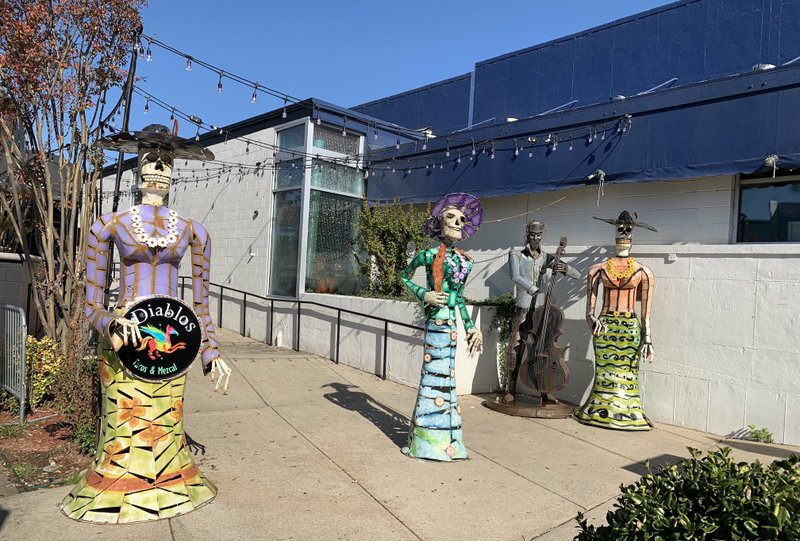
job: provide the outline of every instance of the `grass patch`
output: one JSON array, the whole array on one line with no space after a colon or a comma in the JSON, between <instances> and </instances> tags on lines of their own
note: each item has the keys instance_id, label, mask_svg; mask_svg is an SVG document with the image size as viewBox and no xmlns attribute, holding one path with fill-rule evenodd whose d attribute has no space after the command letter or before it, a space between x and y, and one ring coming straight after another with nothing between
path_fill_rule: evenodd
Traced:
<instances>
[{"instance_id":1,"label":"grass patch","mask_svg":"<svg viewBox=\"0 0 800 541\"><path fill-rule=\"evenodd\" d=\"M5 439L18 438L24 435L24 430L22 425L18 424L5 424L0 426L0 439Z\"/></svg>"}]
</instances>

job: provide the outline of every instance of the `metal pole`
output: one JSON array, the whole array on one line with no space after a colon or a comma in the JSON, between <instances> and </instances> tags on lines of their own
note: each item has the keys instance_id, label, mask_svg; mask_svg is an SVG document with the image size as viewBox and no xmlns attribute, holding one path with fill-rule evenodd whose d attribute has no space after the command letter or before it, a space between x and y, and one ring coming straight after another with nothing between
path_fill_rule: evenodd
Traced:
<instances>
[{"instance_id":1,"label":"metal pole","mask_svg":"<svg viewBox=\"0 0 800 541\"><path fill-rule=\"evenodd\" d=\"M340 340L341 318L341 310L337 310L337 320L336 341L335 364L339 364Z\"/></svg>"},{"instance_id":2,"label":"metal pole","mask_svg":"<svg viewBox=\"0 0 800 541\"><path fill-rule=\"evenodd\" d=\"M269 331L269 345L273 345L274 319L274 299L270 299L270 319L269 326L270 324Z\"/></svg>"},{"instance_id":3,"label":"metal pole","mask_svg":"<svg viewBox=\"0 0 800 541\"><path fill-rule=\"evenodd\" d=\"M301 307L301 303L298 299L297 304L297 325L296 336L297 334L295 351L300 351L300 329Z\"/></svg>"},{"instance_id":4,"label":"metal pole","mask_svg":"<svg viewBox=\"0 0 800 541\"><path fill-rule=\"evenodd\" d=\"M134 37L134 47L131 54L130 68L125 88L125 105L123 113L122 125L121 132L127 132L129 128L129 121L131 106L132 91L135 78L135 74L137 58L136 52L142 30L140 25L136 31ZM119 196L122 173L123 173L124 151L119 151L116 174L114 192L112 206L112 212L117 212L119 203ZM105 293L108 293L113 278L114 270L114 243L110 243L107 260L109 265L106 275Z\"/></svg>"},{"instance_id":5,"label":"metal pole","mask_svg":"<svg viewBox=\"0 0 800 541\"><path fill-rule=\"evenodd\" d=\"M384 323L384 333L383 356L383 362L381 379L386 381L387 373L387 361L388 339L388 319Z\"/></svg>"},{"instance_id":6,"label":"metal pole","mask_svg":"<svg viewBox=\"0 0 800 541\"><path fill-rule=\"evenodd\" d=\"M241 325L241 335L245 337L246 323L247 297L247 293L244 293L242 312Z\"/></svg>"},{"instance_id":7,"label":"metal pole","mask_svg":"<svg viewBox=\"0 0 800 541\"><path fill-rule=\"evenodd\" d=\"M222 325L222 313L223 307L222 309L224 294L224 286L220 285L220 295L218 309L218 320L217 324L221 329Z\"/></svg>"}]
</instances>

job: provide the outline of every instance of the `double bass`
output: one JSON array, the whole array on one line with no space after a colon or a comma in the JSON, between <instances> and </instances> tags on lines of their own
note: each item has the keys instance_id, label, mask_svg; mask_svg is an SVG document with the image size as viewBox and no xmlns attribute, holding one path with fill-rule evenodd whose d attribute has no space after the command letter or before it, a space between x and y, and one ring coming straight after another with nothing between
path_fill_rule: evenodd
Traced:
<instances>
[{"instance_id":1,"label":"double bass","mask_svg":"<svg viewBox=\"0 0 800 541\"><path fill-rule=\"evenodd\" d=\"M556 272L554 270L549 277L544 303L540 306L536 306L537 295L533 295L528 312L519 329L520 337L516 350L517 358L527 365L527 373L529 382L541 395L543 399L550 399L549 394L563 388L568 382L569 370L564 361L564 356L568 346L563 348L556 344L558 337L563 334L561 327L564 319L563 310L555 304L554 285ZM554 256L553 269L557 268L567 244L567 237L561 237L558 248ZM542 267L542 274L546 273L546 267Z\"/></svg>"}]
</instances>

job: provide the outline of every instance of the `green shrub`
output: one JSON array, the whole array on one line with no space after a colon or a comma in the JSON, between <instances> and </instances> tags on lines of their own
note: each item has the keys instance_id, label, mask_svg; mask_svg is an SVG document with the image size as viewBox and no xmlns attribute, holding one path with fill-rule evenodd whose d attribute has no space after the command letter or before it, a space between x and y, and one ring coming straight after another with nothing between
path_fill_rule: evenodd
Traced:
<instances>
[{"instance_id":1,"label":"green shrub","mask_svg":"<svg viewBox=\"0 0 800 541\"><path fill-rule=\"evenodd\" d=\"M787 540L800 539L800 457L792 455L787 459L766 466L757 461L751 464L743 462L735 463L731 457L729 447L714 451L702 459L700 450L689 448L692 457L678 465L664 467L658 472L648 474L635 484L621 487L622 494L606 517L607 526L590 526L580 512L576 519L581 530L576 540L665 540L669 539L724 540Z\"/></svg>"},{"instance_id":2,"label":"green shrub","mask_svg":"<svg viewBox=\"0 0 800 541\"><path fill-rule=\"evenodd\" d=\"M26 359L29 381L29 404L33 408L53 399L52 386L58 373L64 363L64 358L61 352L61 345L53 339L46 336L40 339L28 336L26 342Z\"/></svg>"},{"instance_id":3,"label":"green shrub","mask_svg":"<svg viewBox=\"0 0 800 541\"><path fill-rule=\"evenodd\" d=\"M76 426L74 438L79 447L81 453L88 455L94 454L96 445L96 434L95 425L92 423L84 423Z\"/></svg>"},{"instance_id":4,"label":"green shrub","mask_svg":"<svg viewBox=\"0 0 800 541\"><path fill-rule=\"evenodd\" d=\"M766 443L773 443L773 436L769 429L765 427L760 428L753 424L749 424L748 427L749 433L749 437L752 441Z\"/></svg>"}]
</instances>

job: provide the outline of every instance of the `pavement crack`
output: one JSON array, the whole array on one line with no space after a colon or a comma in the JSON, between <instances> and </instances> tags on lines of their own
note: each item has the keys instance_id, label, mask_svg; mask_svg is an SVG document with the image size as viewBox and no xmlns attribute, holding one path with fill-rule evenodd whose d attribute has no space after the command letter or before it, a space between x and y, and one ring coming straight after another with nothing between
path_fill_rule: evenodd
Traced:
<instances>
[{"instance_id":1,"label":"pavement crack","mask_svg":"<svg viewBox=\"0 0 800 541\"><path fill-rule=\"evenodd\" d=\"M470 451L478 455L513 474L555 495L585 511L587 509L580 504L540 483L533 480L525 476L505 465L498 462L487 455L480 452L469 446L467 447Z\"/></svg>"}]
</instances>

